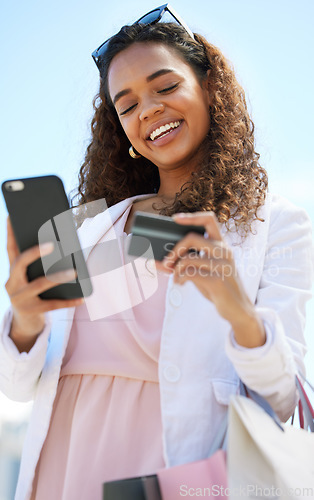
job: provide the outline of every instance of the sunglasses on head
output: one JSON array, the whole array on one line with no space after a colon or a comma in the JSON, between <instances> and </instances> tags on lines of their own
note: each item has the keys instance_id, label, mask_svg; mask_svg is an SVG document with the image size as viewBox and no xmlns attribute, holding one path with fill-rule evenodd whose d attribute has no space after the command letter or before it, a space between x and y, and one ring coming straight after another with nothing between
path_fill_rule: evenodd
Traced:
<instances>
[{"instance_id":1,"label":"sunglasses on head","mask_svg":"<svg viewBox=\"0 0 314 500\"><path fill-rule=\"evenodd\" d=\"M154 24L162 20L166 13L168 12L173 20L183 27L194 41L194 36L192 32L183 20L174 10L169 3L163 5L152 10L138 19L138 20L132 24L142 24L146 25L150 24ZM94 51L93 50L92 56L99 70L100 70L108 48L108 45L113 36L109 38Z\"/></svg>"}]
</instances>

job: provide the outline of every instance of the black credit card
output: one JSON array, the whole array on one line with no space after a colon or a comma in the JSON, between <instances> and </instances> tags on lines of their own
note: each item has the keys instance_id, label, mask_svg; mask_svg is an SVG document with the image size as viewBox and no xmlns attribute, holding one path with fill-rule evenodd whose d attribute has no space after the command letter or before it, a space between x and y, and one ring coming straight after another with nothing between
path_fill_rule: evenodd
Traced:
<instances>
[{"instance_id":1,"label":"black credit card","mask_svg":"<svg viewBox=\"0 0 314 500\"><path fill-rule=\"evenodd\" d=\"M193 232L204 236L205 230L205 226L186 225L182 225L175 222L172 217L155 214L151 214L144 212L135 212L132 228L132 232L128 249L128 254L134 256L146 256L151 252L151 258L160 261L172 250L176 243L183 239L186 234ZM149 252L150 246L152 250Z\"/></svg>"}]
</instances>

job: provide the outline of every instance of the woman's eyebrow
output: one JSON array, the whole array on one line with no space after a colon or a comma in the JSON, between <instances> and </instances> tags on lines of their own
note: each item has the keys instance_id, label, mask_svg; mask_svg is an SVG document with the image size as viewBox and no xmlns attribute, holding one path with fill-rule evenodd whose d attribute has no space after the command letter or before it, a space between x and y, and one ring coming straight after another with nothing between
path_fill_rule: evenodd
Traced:
<instances>
[{"instance_id":1,"label":"woman's eyebrow","mask_svg":"<svg viewBox=\"0 0 314 500\"><path fill-rule=\"evenodd\" d=\"M161 69L150 75L146 78L147 82L150 82L156 78L165 74L171 73L175 71L171 69Z\"/></svg>"},{"instance_id":2,"label":"woman's eyebrow","mask_svg":"<svg viewBox=\"0 0 314 500\"><path fill-rule=\"evenodd\" d=\"M161 69L146 77L146 81L149 82L150 82L155 79L162 75L174 72L174 70L165 68L166 69ZM115 105L117 101L122 97L130 93L131 93L132 89L131 88L127 88L127 89L122 90L116 94L116 95L113 100L113 102Z\"/></svg>"}]
</instances>

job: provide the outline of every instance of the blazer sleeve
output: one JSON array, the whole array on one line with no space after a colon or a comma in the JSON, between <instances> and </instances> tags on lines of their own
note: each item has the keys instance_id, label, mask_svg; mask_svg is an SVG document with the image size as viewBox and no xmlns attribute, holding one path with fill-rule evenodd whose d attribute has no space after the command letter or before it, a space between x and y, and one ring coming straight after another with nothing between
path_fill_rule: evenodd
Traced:
<instances>
[{"instance_id":1,"label":"blazer sleeve","mask_svg":"<svg viewBox=\"0 0 314 500\"><path fill-rule=\"evenodd\" d=\"M313 269L314 256L313 248L311 223L307 213L279 196L273 196L264 265L256 300L256 309L263 321L267 336L267 340L264 346L253 349L240 348L233 339L233 332L231 331L226 343L226 351L239 376L246 385L259 393L267 399L283 421L288 419L294 410L297 400L295 384L295 374L299 371L305 375L304 358L306 351L304 335L306 312L306 303L312 297Z\"/></svg>"},{"instance_id":2,"label":"blazer sleeve","mask_svg":"<svg viewBox=\"0 0 314 500\"><path fill-rule=\"evenodd\" d=\"M37 387L38 381L44 365L48 344L51 322L48 314L46 317L46 323L45 327L32 348L28 353L24 352L20 353L9 336L12 318L12 312L10 308L4 316L0 330L0 389L6 396L15 401L26 402L34 399Z\"/></svg>"}]
</instances>

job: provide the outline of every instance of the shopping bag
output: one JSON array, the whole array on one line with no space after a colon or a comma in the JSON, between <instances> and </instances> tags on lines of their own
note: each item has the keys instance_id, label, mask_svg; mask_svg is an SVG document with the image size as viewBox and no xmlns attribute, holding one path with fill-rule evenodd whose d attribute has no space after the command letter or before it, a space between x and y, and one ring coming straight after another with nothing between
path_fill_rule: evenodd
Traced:
<instances>
[{"instance_id":1,"label":"shopping bag","mask_svg":"<svg viewBox=\"0 0 314 500\"><path fill-rule=\"evenodd\" d=\"M219 450L210 457L206 459L197 461L160 470L157 474L162 500L182 500L183 497L191 498L198 497L205 497L226 498L227 481L226 456L224 450Z\"/></svg>"},{"instance_id":2,"label":"shopping bag","mask_svg":"<svg viewBox=\"0 0 314 500\"><path fill-rule=\"evenodd\" d=\"M221 424L209 453L209 458L160 470L154 475L130 478L104 483L103 490L103 500L180 500L184 497L189 498L199 497L260 499L264 498L285 500L314 498L314 449L314 434L309 434L305 431L282 423L267 401L257 393L246 386L240 381L240 395L232 398L228 414ZM296 384L300 399L299 411L300 425L314 432L314 411L300 381L296 376Z\"/></svg>"},{"instance_id":3,"label":"shopping bag","mask_svg":"<svg viewBox=\"0 0 314 500\"><path fill-rule=\"evenodd\" d=\"M225 451L219 450L210 457L210 458L159 470L156 475L137 477L107 482L103 486L103 500L182 500L182 496L189 498L197 496L213 496L219 499L225 497L225 491L227 487L227 472Z\"/></svg>"},{"instance_id":4,"label":"shopping bag","mask_svg":"<svg viewBox=\"0 0 314 500\"><path fill-rule=\"evenodd\" d=\"M238 395L231 399L229 409L229 420L227 462L228 469L229 497L233 500L239 498L256 499L268 498L284 500L314 498L314 433L309 433L303 429L294 427L288 424L282 424L283 430L279 428L277 424L264 410L251 399Z\"/></svg>"}]
</instances>

